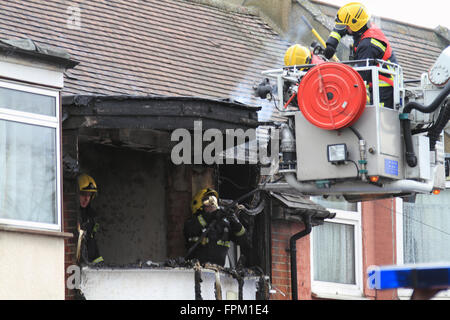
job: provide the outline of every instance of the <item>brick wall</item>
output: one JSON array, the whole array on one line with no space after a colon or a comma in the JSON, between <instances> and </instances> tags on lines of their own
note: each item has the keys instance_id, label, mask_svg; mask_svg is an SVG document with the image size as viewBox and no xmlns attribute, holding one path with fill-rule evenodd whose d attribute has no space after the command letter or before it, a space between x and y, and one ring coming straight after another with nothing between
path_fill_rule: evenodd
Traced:
<instances>
[{"instance_id":1,"label":"brick wall","mask_svg":"<svg viewBox=\"0 0 450 320\"><path fill-rule=\"evenodd\" d=\"M184 222L192 216L190 205L193 195L200 190L207 187L215 188L214 183L214 169L200 166L182 165L173 165L169 159L169 164L167 190L167 236L167 252L168 258L173 258L185 256L187 250L183 233Z\"/></svg>"},{"instance_id":2,"label":"brick wall","mask_svg":"<svg viewBox=\"0 0 450 320\"><path fill-rule=\"evenodd\" d=\"M291 236L303 230L304 226L302 223L289 221L277 220L272 222L271 240L272 244L271 252L272 256L272 285L275 289L276 293L271 295L271 299L276 300L292 300L291 287L289 242ZM310 281L309 240L309 235L302 238L297 241L297 269L298 291L298 300L304 300L311 299Z\"/></svg>"},{"instance_id":3,"label":"brick wall","mask_svg":"<svg viewBox=\"0 0 450 320\"><path fill-rule=\"evenodd\" d=\"M167 223L167 254L168 258L175 258L180 256L184 256L186 252L183 231L184 222L191 216L190 209L192 171L190 166L182 165L176 166L169 163L168 178L166 197Z\"/></svg>"},{"instance_id":4,"label":"brick wall","mask_svg":"<svg viewBox=\"0 0 450 320\"><path fill-rule=\"evenodd\" d=\"M63 172L63 231L75 234L76 228L76 220L79 204L77 186L77 180L72 176ZM77 152L78 145L77 130L63 130L62 139L62 143L63 155L68 155L73 159L78 160L78 150ZM69 275L66 272L67 268L71 265L76 264L76 251L77 239L73 238L64 239L65 248L65 284ZM75 294L74 290L69 290L65 285L65 300L71 300L75 298Z\"/></svg>"},{"instance_id":5,"label":"brick wall","mask_svg":"<svg viewBox=\"0 0 450 320\"><path fill-rule=\"evenodd\" d=\"M78 203L76 200L77 193L72 191L66 190L70 188L65 186L65 190L63 198L63 207L64 227L64 231L69 233L75 234L76 228L76 223L77 209ZM65 239L65 272L69 266L76 264L76 253L77 239L75 237L71 238ZM73 290L69 290L66 286L65 295L66 299L70 300L75 298ZM67 185L71 184L75 185L75 181L71 180L65 180L64 184ZM67 281L67 277L71 276L66 273L65 276L65 281Z\"/></svg>"},{"instance_id":6,"label":"brick wall","mask_svg":"<svg viewBox=\"0 0 450 320\"><path fill-rule=\"evenodd\" d=\"M395 199L387 199L362 203L362 223L363 249L364 295L368 298L376 300L397 300L397 290L372 290L367 288L366 273L367 268L371 265L391 265L396 264L396 215L401 213L396 212Z\"/></svg>"}]
</instances>

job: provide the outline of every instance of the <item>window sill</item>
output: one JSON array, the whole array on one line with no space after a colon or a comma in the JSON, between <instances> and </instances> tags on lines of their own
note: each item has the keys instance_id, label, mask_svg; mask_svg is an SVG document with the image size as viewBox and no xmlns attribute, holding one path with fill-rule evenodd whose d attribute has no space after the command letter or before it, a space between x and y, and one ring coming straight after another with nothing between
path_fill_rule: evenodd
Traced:
<instances>
[{"instance_id":1,"label":"window sill","mask_svg":"<svg viewBox=\"0 0 450 320\"><path fill-rule=\"evenodd\" d=\"M48 236L53 237L62 238L66 239L67 238L72 238L74 234L70 233L57 231L45 230L31 229L20 227L12 226L0 225L0 231L13 232L29 234Z\"/></svg>"},{"instance_id":2,"label":"window sill","mask_svg":"<svg viewBox=\"0 0 450 320\"><path fill-rule=\"evenodd\" d=\"M354 295L349 295L335 294L319 293L311 292L311 297L314 298L319 299L338 300L372 300L370 299L362 296Z\"/></svg>"}]
</instances>

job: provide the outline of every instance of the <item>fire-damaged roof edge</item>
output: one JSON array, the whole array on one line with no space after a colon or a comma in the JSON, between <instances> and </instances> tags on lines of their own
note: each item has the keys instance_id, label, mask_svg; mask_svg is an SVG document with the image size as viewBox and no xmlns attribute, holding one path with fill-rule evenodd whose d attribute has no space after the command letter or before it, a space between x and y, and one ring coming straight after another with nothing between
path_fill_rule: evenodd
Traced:
<instances>
[{"instance_id":1,"label":"fire-damaged roof edge","mask_svg":"<svg viewBox=\"0 0 450 320\"><path fill-rule=\"evenodd\" d=\"M225 99L215 99L202 97L188 96L176 96L154 95L81 95L67 95L62 97L63 105L88 106L94 102L107 101L123 101L134 100L149 101L153 100L168 101L191 101L206 102L222 104L229 107L249 110L257 112L262 108L260 107L244 104L238 101L227 98Z\"/></svg>"},{"instance_id":2,"label":"fire-damaged roof edge","mask_svg":"<svg viewBox=\"0 0 450 320\"><path fill-rule=\"evenodd\" d=\"M164 96L154 95L150 96L116 95L101 96L91 95L75 95L62 97L63 111L63 125L65 129L82 127L91 128L119 128L142 129L172 130L180 128L193 129L194 121L202 121L203 129L213 128L221 130L237 128L255 128L259 126L257 112L262 108L248 105L227 99L221 100L198 97L180 96Z\"/></svg>"}]
</instances>

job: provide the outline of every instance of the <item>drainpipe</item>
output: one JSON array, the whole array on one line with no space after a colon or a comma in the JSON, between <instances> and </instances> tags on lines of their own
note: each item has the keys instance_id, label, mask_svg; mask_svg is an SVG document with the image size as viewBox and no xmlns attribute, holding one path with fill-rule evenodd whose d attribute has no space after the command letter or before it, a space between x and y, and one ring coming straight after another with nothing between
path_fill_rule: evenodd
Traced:
<instances>
[{"instance_id":1,"label":"drainpipe","mask_svg":"<svg viewBox=\"0 0 450 320\"><path fill-rule=\"evenodd\" d=\"M311 222L311 216L307 215L305 219L304 218L305 229L294 235L290 238L290 253L291 275L291 284L292 296L292 300L298 300L298 295L297 290L298 292L297 281L297 256L296 241L310 233L312 229Z\"/></svg>"}]
</instances>

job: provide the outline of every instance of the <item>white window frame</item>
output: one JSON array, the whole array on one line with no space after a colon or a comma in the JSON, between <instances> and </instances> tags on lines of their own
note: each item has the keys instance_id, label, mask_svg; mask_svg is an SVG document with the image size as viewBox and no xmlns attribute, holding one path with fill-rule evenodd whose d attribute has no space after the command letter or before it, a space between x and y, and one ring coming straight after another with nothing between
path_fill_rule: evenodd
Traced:
<instances>
[{"instance_id":1,"label":"white window frame","mask_svg":"<svg viewBox=\"0 0 450 320\"><path fill-rule=\"evenodd\" d=\"M56 216L56 223L53 224L21 220L9 219L0 218L0 224L24 228L48 230L61 231L62 223L61 178L61 136L60 113L60 93L58 89L44 88L39 86L4 80L0 80L0 87L31 93L49 96L55 98L55 116L50 116L4 108L0 108L0 120L12 121L24 124L41 126L55 129L55 135L56 139L55 143L56 159Z\"/></svg>"},{"instance_id":2,"label":"white window frame","mask_svg":"<svg viewBox=\"0 0 450 320\"><path fill-rule=\"evenodd\" d=\"M357 211L346 211L328 208L327 210L337 213L334 219L324 219L325 222L353 225L354 227L355 255L355 284L345 284L330 282L314 280L314 238L313 234L315 228L313 228L310 240L311 282L311 292L317 297L322 298L343 300L348 299L364 299L363 294L363 277L362 254L362 235L361 212L361 204L357 203Z\"/></svg>"},{"instance_id":3,"label":"white window frame","mask_svg":"<svg viewBox=\"0 0 450 320\"><path fill-rule=\"evenodd\" d=\"M397 213L396 226L396 238L397 246L396 250L397 260L397 265L404 265L403 231L403 200L400 198L396 198L396 209ZM397 294L400 300L409 300L413 292L413 289L405 288L397 288ZM443 299L447 300L450 299L450 289L449 290L441 291L431 299ZM450 181L446 181L446 189L450 189Z\"/></svg>"}]
</instances>

